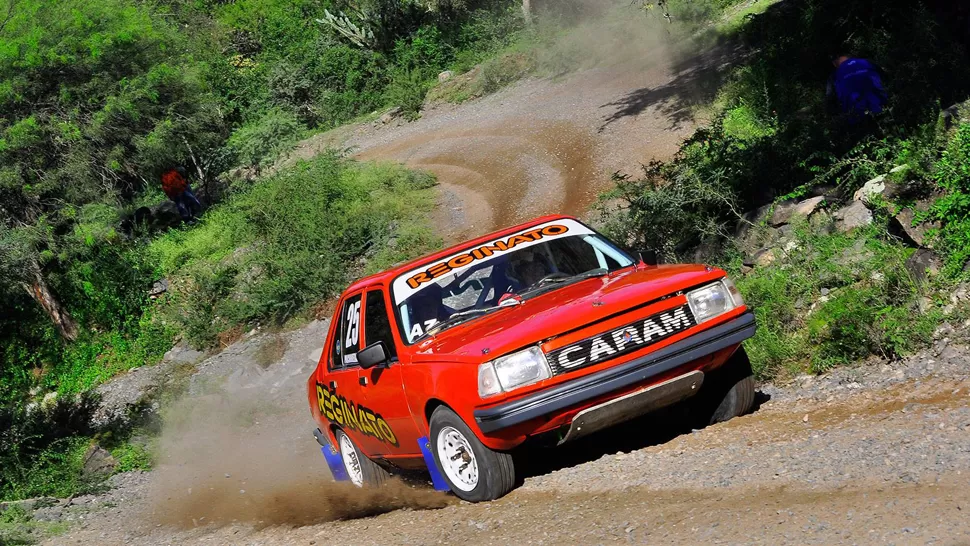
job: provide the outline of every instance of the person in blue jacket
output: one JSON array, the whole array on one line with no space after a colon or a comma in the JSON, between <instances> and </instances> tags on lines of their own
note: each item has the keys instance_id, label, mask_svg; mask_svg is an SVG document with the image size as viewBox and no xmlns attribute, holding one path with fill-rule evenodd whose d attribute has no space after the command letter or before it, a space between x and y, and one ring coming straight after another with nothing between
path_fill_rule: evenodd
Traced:
<instances>
[{"instance_id":1,"label":"person in blue jacket","mask_svg":"<svg viewBox=\"0 0 970 546\"><path fill-rule=\"evenodd\" d=\"M888 99L883 82L883 74L881 69L874 63L866 59L853 57L845 55L840 55L833 58L833 63L836 68L829 82L827 94L830 98L836 101L841 112L847 116L849 122L854 124L882 113L885 109Z\"/></svg>"}]
</instances>

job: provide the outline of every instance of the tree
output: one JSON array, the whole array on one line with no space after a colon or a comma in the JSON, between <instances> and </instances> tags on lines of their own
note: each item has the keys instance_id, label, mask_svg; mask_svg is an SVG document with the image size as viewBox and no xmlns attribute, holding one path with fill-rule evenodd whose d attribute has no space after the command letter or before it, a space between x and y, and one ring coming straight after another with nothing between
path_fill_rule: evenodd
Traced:
<instances>
[{"instance_id":1,"label":"tree","mask_svg":"<svg viewBox=\"0 0 970 546\"><path fill-rule=\"evenodd\" d=\"M142 5L117 0L83 1L8 0L7 10L0 9L0 228L5 246L18 251L0 257L0 267L11 274L0 282L16 284L36 301L66 340L77 338L78 326L70 311L84 302L62 302L58 292L70 291L68 273L84 252L92 252L99 244L118 244L111 229L89 231L87 239L75 236L84 208L102 204L117 213L98 217L104 223L116 222L123 207L154 184L160 170L174 164L194 164L204 176L205 157L224 142L226 132L216 100L207 90L178 30L156 17Z\"/></svg>"}]
</instances>

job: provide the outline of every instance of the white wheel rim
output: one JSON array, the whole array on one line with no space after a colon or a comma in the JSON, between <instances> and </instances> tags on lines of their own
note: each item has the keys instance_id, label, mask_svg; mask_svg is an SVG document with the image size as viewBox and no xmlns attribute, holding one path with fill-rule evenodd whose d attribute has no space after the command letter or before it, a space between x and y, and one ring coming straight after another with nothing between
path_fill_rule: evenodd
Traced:
<instances>
[{"instance_id":1,"label":"white wheel rim","mask_svg":"<svg viewBox=\"0 0 970 546\"><path fill-rule=\"evenodd\" d=\"M358 487L363 487L363 477L361 465L355 447L348 437L344 434L340 434L339 443L340 450L345 469L352 483Z\"/></svg>"},{"instance_id":2,"label":"white wheel rim","mask_svg":"<svg viewBox=\"0 0 970 546\"><path fill-rule=\"evenodd\" d=\"M479 470L475 456L470 444L463 434L453 427L446 426L439 433L437 437L437 455L443 469L453 486L465 492L469 492L475 489L479 480Z\"/></svg>"}]
</instances>

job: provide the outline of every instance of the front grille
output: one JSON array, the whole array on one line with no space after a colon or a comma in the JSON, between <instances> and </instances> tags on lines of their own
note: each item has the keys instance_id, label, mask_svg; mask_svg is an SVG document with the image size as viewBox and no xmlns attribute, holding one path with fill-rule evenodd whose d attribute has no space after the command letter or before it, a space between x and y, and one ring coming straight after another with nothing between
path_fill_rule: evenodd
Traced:
<instances>
[{"instance_id":1,"label":"front grille","mask_svg":"<svg viewBox=\"0 0 970 546\"><path fill-rule=\"evenodd\" d=\"M559 349L549 352L546 356L553 374L556 375L598 364L651 345L694 326L696 322L687 304L637 321L616 329L593 336Z\"/></svg>"}]
</instances>

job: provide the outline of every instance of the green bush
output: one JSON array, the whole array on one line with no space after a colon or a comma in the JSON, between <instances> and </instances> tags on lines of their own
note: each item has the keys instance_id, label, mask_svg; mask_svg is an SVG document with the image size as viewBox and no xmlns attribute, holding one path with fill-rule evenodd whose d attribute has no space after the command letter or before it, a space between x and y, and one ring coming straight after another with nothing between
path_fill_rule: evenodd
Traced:
<instances>
[{"instance_id":1,"label":"green bush","mask_svg":"<svg viewBox=\"0 0 970 546\"><path fill-rule=\"evenodd\" d=\"M85 461L85 455L91 443L90 439L82 437L74 437L56 440L23 465L5 468L3 474L3 488L0 493L3 499L20 499L44 496L49 496L62 498L90 491L97 484L82 477L82 471Z\"/></svg>"},{"instance_id":2,"label":"green bush","mask_svg":"<svg viewBox=\"0 0 970 546\"><path fill-rule=\"evenodd\" d=\"M427 75L421 69L398 69L392 75L391 81L385 91L385 98L387 103L401 108L403 115L411 121L418 118L431 84Z\"/></svg>"},{"instance_id":3,"label":"green bush","mask_svg":"<svg viewBox=\"0 0 970 546\"><path fill-rule=\"evenodd\" d=\"M153 456L149 449L143 445L131 442L126 442L111 450L111 455L117 462L116 472L120 473L133 471L137 470L142 471L148 471L152 469L155 461Z\"/></svg>"},{"instance_id":4,"label":"green bush","mask_svg":"<svg viewBox=\"0 0 970 546\"><path fill-rule=\"evenodd\" d=\"M947 272L955 276L967 273L966 268L970 261L970 124L962 124L936 164L933 176L944 195L935 202L931 214L943 224L938 236L941 249L947 256Z\"/></svg>"},{"instance_id":5,"label":"green bush","mask_svg":"<svg viewBox=\"0 0 970 546\"><path fill-rule=\"evenodd\" d=\"M339 290L365 257L381 257L398 253L386 245L393 236L408 236L412 245L397 247L408 258L435 241L421 219L430 207L430 197L426 191L434 182L430 177L390 165L356 163L331 155L324 155L276 174L240 193L207 214L198 227L184 232L172 232L151 245L167 275L174 279L173 295L163 308L165 315L194 345L213 346L219 335L235 326L256 321L282 322Z\"/></svg>"},{"instance_id":6,"label":"green bush","mask_svg":"<svg viewBox=\"0 0 970 546\"><path fill-rule=\"evenodd\" d=\"M910 353L928 342L942 315L932 301L920 301L930 294L930 287L918 285L903 265L912 250L886 237L884 227L873 227L850 234L820 234L803 225L795 230L794 249L772 264L741 275L740 258L728 266L748 305L755 310L759 328L755 337L745 343L756 372L762 378L772 378L780 373L821 372L834 366L849 364L873 354L893 358Z\"/></svg>"},{"instance_id":7,"label":"green bush","mask_svg":"<svg viewBox=\"0 0 970 546\"><path fill-rule=\"evenodd\" d=\"M279 109L275 109L266 113L256 122L242 127L236 130L229 139L228 144L243 165L256 168L263 167L276 161L281 154L291 149L306 130L295 115Z\"/></svg>"}]
</instances>

